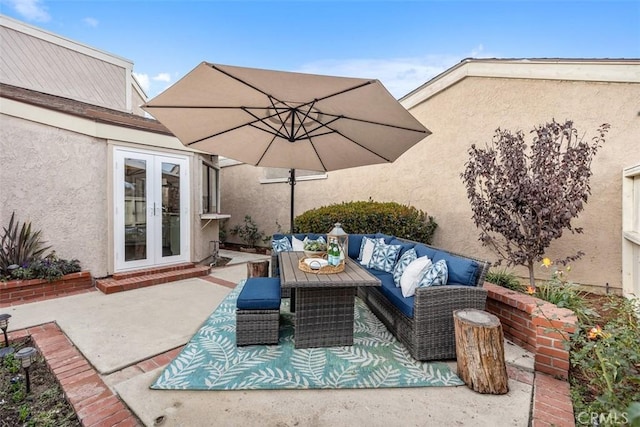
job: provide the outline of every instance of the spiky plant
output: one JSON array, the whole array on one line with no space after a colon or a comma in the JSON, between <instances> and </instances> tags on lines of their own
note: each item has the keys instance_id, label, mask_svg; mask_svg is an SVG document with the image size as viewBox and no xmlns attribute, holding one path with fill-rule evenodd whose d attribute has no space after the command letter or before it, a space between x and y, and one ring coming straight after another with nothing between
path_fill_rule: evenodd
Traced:
<instances>
[{"instance_id":1,"label":"spiky plant","mask_svg":"<svg viewBox=\"0 0 640 427\"><path fill-rule=\"evenodd\" d=\"M41 238L41 230L33 231L30 222L25 222L20 227L20 223L15 217L15 213L13 211L8 227L3 227L3 234L0 243L0 270L4 276L8 276L9 272L8 267L12 265L23 266L34 260L40 259L42 256L51 246L45 246L44 242Z\"/></svg>"}]
</instances>

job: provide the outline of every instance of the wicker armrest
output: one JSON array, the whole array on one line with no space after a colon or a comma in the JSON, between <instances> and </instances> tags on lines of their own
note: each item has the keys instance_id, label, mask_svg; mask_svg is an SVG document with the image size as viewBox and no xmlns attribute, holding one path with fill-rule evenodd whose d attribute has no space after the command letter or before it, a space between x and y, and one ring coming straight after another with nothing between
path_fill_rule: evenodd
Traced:
<instances>
[{"instance_id":1,"label":"wicker armrest","mask_svg":"<svg viewBox=\"0 0 640 427\"><path fill-rule=\"evenodd\" d=\"M274 251L273 251L271 255L271 260L270 264L271 268L271 277L279 277L279 264L278 253Z\"/></svg>"},{"instance_id":2,"label":"wicker armrest","mask_svg":"<svg viewBox=\"0 0 640 427\"><path fill-rule=\"evenodd\" d=\"M444 316L448 318L452 316L452 311L457 309L482 307L484 309L487 296L487 290L481 287L462 286L454 285L425 287L416 289L414 301L414 320L418 322L422 321L428 318L433 319L441 318Z\"/></svg>"}]
</instances>

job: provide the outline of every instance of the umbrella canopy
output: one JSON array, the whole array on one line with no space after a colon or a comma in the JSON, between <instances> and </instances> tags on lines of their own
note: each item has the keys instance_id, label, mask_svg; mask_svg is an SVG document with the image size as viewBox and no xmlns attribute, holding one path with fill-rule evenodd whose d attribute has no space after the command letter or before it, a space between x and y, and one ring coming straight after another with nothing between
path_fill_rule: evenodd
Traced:
<instances>
[{"instance_id":1,"label":"umbrella canopy","mask_svg":"<svg viewBox=\"0 0 640 427\"><path fill-rule=\"evenodd\" d=\"M220 65L203 62L165 91L144 105L143 109L160 121L186 146L226 157L256 166L329 171L374 164L392 162L412 146L431 133L399 103L378 80L328 76Z\"/></svg>"}]
</instances>

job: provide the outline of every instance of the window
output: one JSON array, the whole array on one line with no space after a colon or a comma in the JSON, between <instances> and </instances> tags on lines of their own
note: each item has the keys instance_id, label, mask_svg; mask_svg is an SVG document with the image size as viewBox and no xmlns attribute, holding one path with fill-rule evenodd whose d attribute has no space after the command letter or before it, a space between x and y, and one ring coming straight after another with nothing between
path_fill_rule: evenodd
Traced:
<instances>
[{"instance_id":1,"label":"window","mask_svg":"<svg viewBox=\"0 0 640 427\"><path fill-rule=\"evenodd\" d=\"M219 170L213 166L204 162L202 164L202 213L218 213L218 182Z\"/></svg>"},{"instance_id":2,"label":"window","mask_svg":"<svg viewBox=\"0 0 640 427\"><path fill-rule=\"evenodd\" d=\"M260 183L287 182L290 175L290 169L284 168L263 168L263 177ZM327 178L326 172L310 171L309 170L295 169L296 181L304 180L323 179Z\"/></svg>"},{"instance_id":3,"label":"window","mask_svg":"<svg viewBox=\"0 0 640 427\"><path fill-rule=\"evenodd\" d=\"M623 202L622 206L623 224L623 249L622 253L623 259L623 291L626 296L640 296L640 165L625 169L623 173Z\"/></svg>"}]
</instances>

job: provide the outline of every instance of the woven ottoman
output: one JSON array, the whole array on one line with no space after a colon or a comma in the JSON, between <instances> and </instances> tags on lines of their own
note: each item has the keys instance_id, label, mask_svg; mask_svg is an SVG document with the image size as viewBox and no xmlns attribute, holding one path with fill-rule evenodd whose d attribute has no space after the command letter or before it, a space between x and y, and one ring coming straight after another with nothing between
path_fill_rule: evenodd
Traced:
<instances>
[{"instance_id":1,"label":"woven ottoman","mask_svg":"<svg viewBox=\"0 0 640 427\"><path fill-rule=\"evenodd\" d=\"M236 346L267 344L277 344L279 336L279 321L281 297L280 292L280 278L255 277L247 280L237 299L236 314Z\"/></svg>"}]
</instances>

